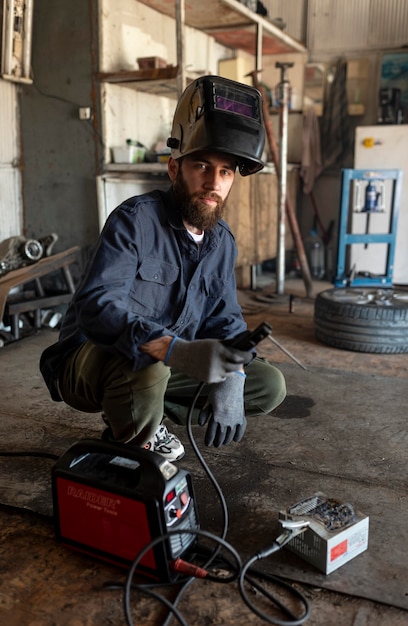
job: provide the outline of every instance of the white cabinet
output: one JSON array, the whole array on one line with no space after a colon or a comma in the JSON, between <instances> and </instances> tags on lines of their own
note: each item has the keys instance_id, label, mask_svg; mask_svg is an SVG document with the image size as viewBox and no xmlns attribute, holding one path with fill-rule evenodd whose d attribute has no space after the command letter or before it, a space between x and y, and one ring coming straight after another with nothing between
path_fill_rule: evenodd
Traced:
<instances>
[{"instance_id":1,"label":"white cabinet","mask_svg":"<svg viewBox=\"0 0 408 626\"><path fill-rule=\"evenodd\" d=\"M377 125L375 126L361 126L356 129L355 142L355 153L354 168L359 169L401 169L403 173L403 182L397 229L396 246L393 279L394 284L408 284L408 165L407 161L408 125ZM356 264L358 270L368 270L373 273L384 273L386 246L382 251L380 246L361 246L356 250L352 250L351 264ZM378 232L387 232L385 227L387 215L379 213L372 215L371 228L375 230L378 221Z\"/></svg>"}]
</instances>

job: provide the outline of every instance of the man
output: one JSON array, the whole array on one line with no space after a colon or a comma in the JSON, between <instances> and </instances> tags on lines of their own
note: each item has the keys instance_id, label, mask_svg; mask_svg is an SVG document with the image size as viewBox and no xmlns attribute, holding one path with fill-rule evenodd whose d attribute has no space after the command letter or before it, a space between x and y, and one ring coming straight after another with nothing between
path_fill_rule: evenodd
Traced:
<instances>
[{"instance_id":1,"label":"man","mask_svg":"<svg viewBox=\"0 0 408 626\"><path fill-rule=\"evenodd\" d=\"M126 200L108 218L81 282L67 311L57 343L45 350L41 358L40 368L54 400L63 400L72 407L85 412L102 412L107 428L102 436L109 439L148 448L172 461L182 458L185 446L162 424L164 415L180 425L184 423L200 382L207 382L197 403L195 418L202 426L206 425L205 444L216 447L242 440L246 426L246 415L267 414L283 401L286 393L285 382L281 372L251 352L238 350L231 346L232 341L247 331L237 298L234 272L237 250L233 235L221 217L237 168L243 176L261 170L264 133L260 93L253 88L215 76L205 76L191 83L182 95L176 109L168 145L172 149L167 169L173 186L166 192L156 191Z\"/></svg>"}]
</instances>

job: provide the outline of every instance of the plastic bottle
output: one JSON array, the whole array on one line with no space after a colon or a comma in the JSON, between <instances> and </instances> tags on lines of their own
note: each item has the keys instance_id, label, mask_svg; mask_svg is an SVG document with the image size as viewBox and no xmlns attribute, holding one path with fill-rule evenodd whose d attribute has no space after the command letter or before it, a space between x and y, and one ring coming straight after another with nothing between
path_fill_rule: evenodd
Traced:
<instances>
[{"instance_id":1,"label":"plastic bottle","mask_svg":"<svg viewBox=\"0 0 408 626\"><path fill-rule=\"evenodd\" d=\"M323 242L315 230L311 230L307 238L305 238L305 250L309 265L309 267L312 278L322 280L325 275L325 252Z\"/></svg>"}]
</instances>

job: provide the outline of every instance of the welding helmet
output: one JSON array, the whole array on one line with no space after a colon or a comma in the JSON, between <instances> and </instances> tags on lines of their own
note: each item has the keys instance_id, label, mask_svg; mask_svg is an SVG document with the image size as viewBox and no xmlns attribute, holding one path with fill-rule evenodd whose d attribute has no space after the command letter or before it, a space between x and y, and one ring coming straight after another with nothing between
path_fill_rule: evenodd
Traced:
<instances>
[{"instance_id":1,"label":"welding helmet","mask_svg":"<svg viewBox=\"0 0 408 626\"><path fill-rule=\"evenodd\" d=\"M238 170L243 177L263 169L264 165L261 159L265 141L265 134L262 111L262 97L257 89L231 80L216 76L203 76L190 83L181 96L174 115L171 137L167 141L167 145L171 150L171 155L175 159L203 150L222 152L236 157Z\"/></svg>"}]
</instances>

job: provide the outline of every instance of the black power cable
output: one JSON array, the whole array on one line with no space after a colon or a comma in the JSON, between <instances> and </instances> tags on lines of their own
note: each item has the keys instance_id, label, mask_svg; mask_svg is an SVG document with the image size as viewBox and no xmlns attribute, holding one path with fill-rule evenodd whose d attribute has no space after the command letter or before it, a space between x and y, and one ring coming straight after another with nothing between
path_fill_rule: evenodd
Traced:
<instances>
[{"instance_id":1,"label":"black power cable","mask_svg":"<svg viewBox=\"0 0 408 626\"><path fill-rule=\"evenodd\" d=\"M305 597L301 592L281 578L259 570L257 570L252 567L255 562L265 557L258 554L249 559L242 568L239 579L239 590L242 598L247 607L261 619L277 626L299 626L305 622L310 616L310 607ZM304 614L299 618L285 605L275 596L269 592L252 577L247 574L252 574L283 587L298 599L304 607ZM245 590L245 581L249 584L268 600L291 618L290 620L281 620L271 617L256 607L254 603L249 598ZM268 556L281 549L281 546L274 544L272 549L268 551Z\"/></svg>"},{"instance_id":2,"label":"black power cable","mask_svg":"<svg viewBox=\"0 0 408 626\"><path fill-rule=\"evenodd\" d=\"M265 558L280 550L282 546L276 542L250 558L242 565L241 559L235 548L225 540L228 530L228 508L222 490L199 450L192 431L192 421L194 409L206 383L201 383L198 387L187 416L187 434L194 451L207 476L213 485L220 502L223 518L221 536L217 536L207 531L196 529L182 529L171 531L156 538L143 548L135 558L128 573L125 585L110 583L104 588L124 588L123 602L125 615L128 626L134 626L131 615L130 593L132 589L148 595L165 605L170 612L161 626L167 626L174 616L182 626L188 626L177 607L183 595L197 577L211 581L226 584L238 580L239 591L246 606L263 620L278 626L300 626L309 618L310 610L308 602L302 593L281 578L253 568L256 562ZM159 543L167 541L172 535L191 534L209 539L217 546L210 552L207 546L198 544L195 549L198 556L207 556L205 563L199 566L182 562L181 569L177 569L177 561L173 563L175 571L186 571L195 573L172 583L164 583L137 584L133 583L133 577L139 563L145 554ZM304 614L298 618L278 599L264 588L254 577L274 583L284 588L299 600L304 607ZM281 620L271 617L259 609L249 599L245 589L245 583L249 584L265 598L289 616L290 620ZM23 452L0 451L0 456L45 458L57 460L61 457L52 453L31 451ZM172 602L157 592L156 588L171 587L176 585L181 586L176 597ZM218 576L211 573L211 566L216 562L217 566L232 570L228 576ZM223 547L235 558L233 563L224 556L218 556Z\"/></svg>"},{"instance_id":3,"label":"black power cable","mask_svg":"<svg viewBox=\"0 0 408 626\"><path fill-rule=\"evenodd\" d=\"M180 530L170 531L154 539L141 550L133 562L128 574L124 591L124 604L125 616L128 626L135 626L131 616L130 595L131 589L136 589L154 597L166 605L183 626L187 625L177 608L177 604L181 598L180 593L176 602L171 603L164 597L154 592L153 588L161 584L153 585L136 584L132 583L133 577L138 565L147 552L160 543L166 541L171 537L175 535L186 534L190 534L207 538L216 542L220 548L222 546L232 554L236 562L235 573L231 573L229 577L220 577L212 575L202 567L197 568L200 573L200 577L219 582L228 583L236 580L242 567L241 558L235 549L223 539L214 535L210 532L198 529L178 529ZM195 578L189 577L184 583L191 583ZM182 590L184 593L185 589L183 584Z\"/></svg>"},{"instance_id":4,"label":"black power cable","mask_svg":"<svg viewBox=\"0 0 408 626\"><path fill-rule=\"evenodd\" d=\"M196 577L222 583L230 583L237 579L240 593L245 604L248 608L262 619L277 626L300 626L310 617L310 610L308 601L302 593L281 578L253 568L254 563L267 557L280 550L282 546L276 542L271 546L263 550L252 557L242 566L240 557L236 550L225 540L228 529L228 510L224 495L218 483L203 457L195 441L192 429L192 419L194 409L205 384L201 383L198 387L190 407L187 418L187 434L193 449L206 474L212 483L220 500L223 516L222 532L220 537L199 529L191 530L181 529L164 534L152 541L140 551L133 562L126 581L123 600L126 620L128 626L134 626L131 615L130 596L131 589L135 589L153 597L167 606L169 613L162 626L168 626L174 615L182 626L188 626L177 608L183 595ZM159 583L148 585L135 585L132 581L137 566L145 554L156 545L172 536L186 533L206 537L214 541L217 547L210 553L205 564L197 568L198 575L172 584L181 584L180 589L173 603L153 590L163 585ZM276 584L285 589L300 601L304 608L303 614L299 618L276 597L255 580L254 576ZM256 607L249 599L245 589L245 582L251 586L288 616L291 620L281 620L271 617ZM220 577L211 574L210 567L218 557L217 566L234 570L229 576ZM224 556L220 559L218 555L223 546L234 556L235 566ZM197 545L195 551L204 550L204 546ZM205 550L208 554L208 547Z\"/></svg>"}]
</instances>

